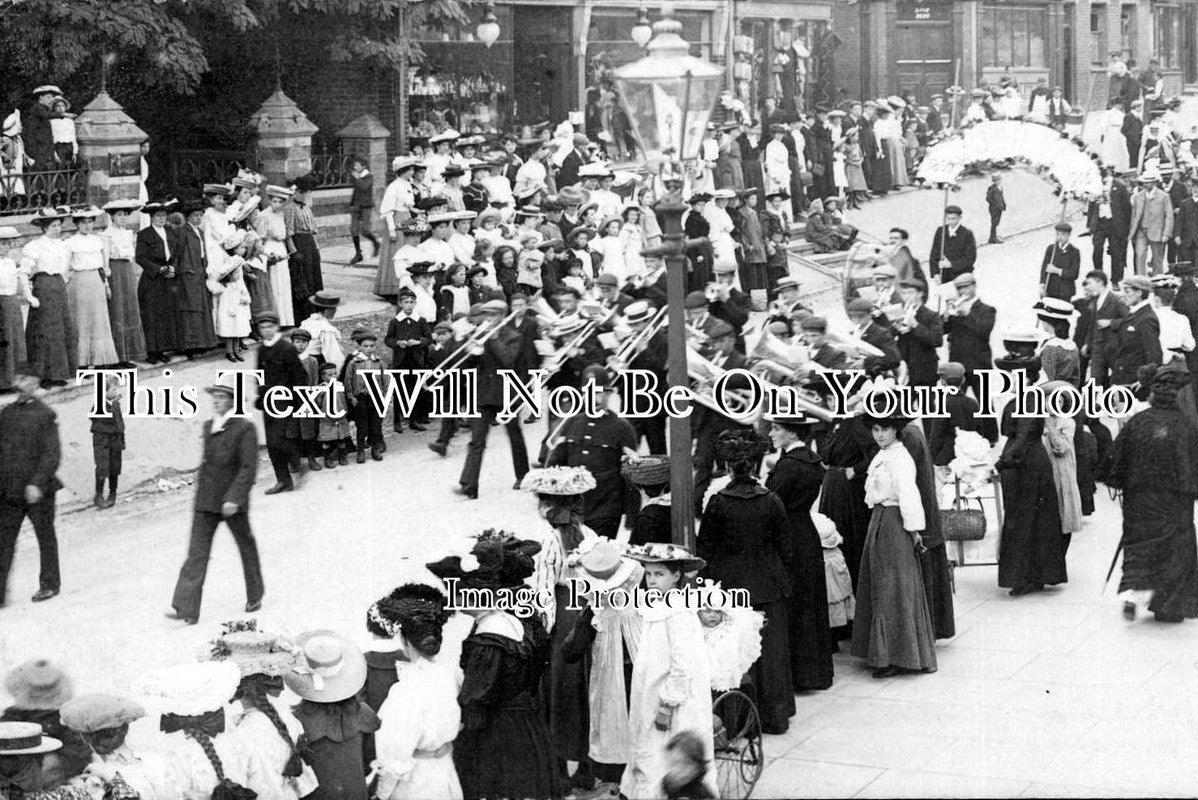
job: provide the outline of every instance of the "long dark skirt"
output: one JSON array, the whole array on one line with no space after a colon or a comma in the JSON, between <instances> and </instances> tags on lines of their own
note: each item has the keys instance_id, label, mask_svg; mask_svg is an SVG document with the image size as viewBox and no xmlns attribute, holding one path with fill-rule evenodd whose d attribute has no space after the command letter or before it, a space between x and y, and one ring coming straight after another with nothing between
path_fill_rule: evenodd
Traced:
<instances>
[{"instance_id":1,"label":"long dark skirt","mask_svg":"<svg viewBox=\"0 0 1198 800\"><path fill-rule=\"evenodd\" d=\"M26 333L26 349L29 362L39 368L43 380L56 381L69 381L74 379L77 366L77 337L74 323L70 316L66 287L63 276L39 273L33 277L33 295L39 302L39 307L30 309Z\"/></svg>"},{"instance_id":2,"label":"long dark skirt","mask_svg":"<svg viewBox=\"0 0 1198 800\"><path fill-rule=\"evenodd\" d=\"M876 193L884 193L888 192L893 188L892 179L892 175L888 159L875 159L873 163L872 176L872 180L868 180L870 190Z\"/></svg>"},{"instance_id":3,"label":"long dark skirt","mask_svg":"<svg viewBox=\"0 0 1198 800\"><path fill-rule=\"evenodd\" d=\"M835 524L843 539L841 546L855 589L858 584L861 555L871 520L871 512L865 501L865 475L849 480L842 469L830 469L825 473L818 511L829 517Z\"/></svg>"},{"instance_id":4,"label":"long dark skirt","mask_svg":"<svg viewBox=\"0 0 1198 800\"><path fill-rule=\"evenodd\" d=\"M293 303L296 321L302 321L312 314L313 308L308 298L324 288L321 267L321 255L314 236L309 233L297 233L292 238L297 251L292 256L289 263L292 282Z\"/></svg>"},{"instance_id":5,"label":"long dark skirt","mask_svg":"<svg viewBox=\"0 0 1198 800\"><path fill-rule=\"evenodd\" d=\"M151 278L144 271L139 279L137 290L139 312L143 328L145 345L148 353L161 353L180 349L179 318L179 284L175 279Z\"/></svg>"},{"instance_id":6,"label":"long dark skirt","mask_svg":"<svg viewBox=\"0 0 1198 800\"><path fill-rule=\"evenodd\" d=\"M1194 498L1188 495L1165 491L1126 491L1123 498L1123 573L1119 590L1153 590L1155 594L1149 606L1150 611L1193 618L1198 616L1198 546L1195 539Z\"/></svg>"},{"instance_id":7,"label":"long dark skirt","mask_svg":"<svg viewBox=\"0 0 1198 800\"><path fill-rule=\"evenodd\" d=\"M791 674L791 649L789 637L789 598L784 598L774 602L754 605L754 609L763 613L765 617L765 624L762 630L761 654L750 670L750 678L756 693L755 701L760 715L763 733L779 734L787 732L790 718L796 713L795 690Z\"/></svg>"},{"instance_id":8,"label":"long dark skirt","mask_svg":"<svg viewBox=\"0 0 1198 800\"><path fill-rule=\"evenodd\" d=\"M920 557L920 565L929 609L932 619L935 639L945 639L955 636L955 619L950 568L947 559L946 545L942 542L938 545L930 547Z\"/></svg>"},{"instance_id":9,"label":"long dark skirt","mask_svg":"<svg viewBox=\"0 0 1198 800\"><path fill-rule=\"evenodd\" d=\"M569 598L568 586L555 586L556 616L551 637L552 647L549 670L541 684L541 705L548 724L556 758L560 760L582 761L586 756L589 748L589 700L588 693L590 666L589 655L575 663L566 663L562 649L581 611L568 608Z\"/></svg>"},{"instance_id":10,"label":"long dark skirt","mask_svg":"<svg viewBox=\"0 0 1198 800\"><path fill-rule=\"evenodd\" d=\"M251 305L251 320L255 319L260 313L267 311L277 312L277 307L275 301L268 271L253 269L247 271L246 285L250 295Z\"/></svg>"},{"instance_id":11,"label":"long dark skirt","mask_svg":"<svg viewBox=\"0 0 1198 800\"><path fill-rule=\"evenodd\" d=\"M552 745L540 710L530 701L525 707L496 709L490 713L488 721L482 729L460 732L454 744L453 759L466 800L513 798L548 798L558 796L551 765L554 759Z\"/></svg>"},{"instance_id":12,"label":"long dark skirt","mask_svg":"<svg viewBox=\"0 0 1198 800\"><path fill-rule=\"evenodd\" d=\"M832 686L834 674L833 655L833 642L830 629L825 569L822 556L822 547L816 548L814 558L807 555L797 543L794 549L794 571L792 575L793 592L789 602L789 642L793 684L795 690L823 690ZM818 535L813 527L810 535L818 541Z\"/></svg>"},{"instance_id":13,"label":"long dark skirt","mask_svg":"<svg viewBox=\"0 0 1198 800\"><path fill-rule=\"evenodd\" d=\"M910 534L904 530L898 507L875 506L862 557L855 618L850 653L865 660L872 669L891 666L914 670L933 671L937 668L932 621L928 608L921 570Z\"/></svg>"},{"instance_id":14,"label":"long dark skirt","mask_svg":"<svg viewBox=\"0 0 1198 800\"><path fill-rule=\"evenodd\" d=\"M22 313L22 301L18 295L0 296L0 312L3 316L3 337L6 342L3 357L0 361L0 389L12 388L15 368L26 361L25 328Z\"/></svg>"},{"instance_id":15,"label":"long dark skirt","mask_svg":"<svg viewBox=\"0 0 1198 800\"><path fill-rule=\"evenodd\" d=\"M1000 587L1027 591L1067 582L1067 577L1062 529L1055 484L1047 454L1038 442L1026 447L1023 461L1017 466L1002 470L1001 475L1005 517L999 551L998 583Z\"/></svg>"},{"instance_id":16,"label":"long dark skirt","mask_svg":"<svg viewBox=\"0 0 1198 800\"><path fill-rule=\"evenodd\" d=\"M120 362L144 361L146 357L146 347L137 295L137 279L133 263L127 259L109 259L110 274L109 283L112 295L108 300L109 316L113 340Z\"/></svg>"}]
</instances>

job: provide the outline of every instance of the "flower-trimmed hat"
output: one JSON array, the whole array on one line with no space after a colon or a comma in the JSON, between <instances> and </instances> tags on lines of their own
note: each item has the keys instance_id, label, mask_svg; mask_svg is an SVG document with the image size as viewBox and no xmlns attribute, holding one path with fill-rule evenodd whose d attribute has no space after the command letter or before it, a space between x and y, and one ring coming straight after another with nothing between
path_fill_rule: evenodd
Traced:
<instances>
[{"instance_id":1,"label":"flower-trimmed hat","mask_svg":"<svg viewBox=\"0 0 1198 800\"><path fill-rule=\"evenodd\" d=\"M597 484L591 472L585 467L556 466L530 470L521 481L520 489L539 494L565 496L581 495L595 488Z\"/></svg>"},{"instance_id":2,"label":"flower-trimmed hat","mask_svg":"<svg viewBox=\"0 0 1198 800\"><path fill-rule=\"evenodd\" d=\"M430 572L442 580L455 578L463 588L487 588L494 589L518 586L536 571L533 557L542 550L539 542L517 539L513 534L498 529L486 529L478 535L467 555L452 555L426 565Z\"/></svg>"},{"instance_id":3,"label":"flower-trimmed hat","mask_svg":"<svg viewBox=\"0 0 1198 800\"><path fill-rule=\"evenodd\" d=\"M763 457L770 448L769 441L754 430L746 428L742 430L726 430L719 435L716 442L716 453L718 458L730 463L747 460L752 461Z\"/></svg>"},{"instance_id":4,"label":"flower-trimmed hat","mask_svg":"<svg viewBox=\"0 0 1198 800\"><path fill-rule=\"evenodd\" d=\"M60 719L63 725L78 733L92 733L120 728L145 716L146 712L141 705L128 698L105 694L90 694L73 698L60 708Z\"/></svg>"},{"instance_id":5,"label":"flower-trimmed hat","mask_svg":"<svg viewBox=\"0 0 1198 800\"><path fill-rule=\"evenodd\" d=\"M416 634L411 629L413 621L418 619L429 623L436 622L439 629L454 612L445 608L446 598L440 590L431 585L419 583L409 583L394 589L391 593L372 604L367 611L367 629L374 634L395 638L406 631L410 634Z\"/></svg>"},{"instance_id":6,"label":"flower-trimmed hat","mask_svg":"<svg viewBox=\"0 0 1198 800\"><path fill-rule=\"evenodd\" d=\"M694 555L686 548L679 545L656 543L630 546L627 553L628 557L643 564L656 563L675 565L685 573L698 572L706 566L706 561Z\"/></svg>"},{"instance_id":7,"label":"flower-trimmed hat","mask_svg":"<svg viewBox=\"0 0 1198 800\"><path fill-rule=\"evenodd\" d=\"M280 676L290 669L297 660L296 647L278 634L259 630L256 619L241 621L231 621L222 624L222 633L210 642L204 655L205 659L218 662L227 661L237 666L242 676L258 675Z\"/></svg>"},{"instance_id":8,"label":"flower-trimmed hat","mask_svg":"<svg viewBox=\"0 0 1198 800\"><path fill-rule=\"evenodd\" d=\"M13 705L18 708L27 709L58 709L73 696L73 685L66 673L54 663L46 659L34 659L21 664L9 672L5 680L5 688L13 698Z\"/></svg>"}]
</instances>

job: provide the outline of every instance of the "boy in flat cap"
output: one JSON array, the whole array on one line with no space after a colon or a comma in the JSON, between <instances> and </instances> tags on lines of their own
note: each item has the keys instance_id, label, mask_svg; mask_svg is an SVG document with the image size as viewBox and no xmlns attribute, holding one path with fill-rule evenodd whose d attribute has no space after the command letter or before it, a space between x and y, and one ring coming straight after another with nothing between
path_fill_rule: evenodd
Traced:
<instances>
[{"instance_id":1,"label":"boy in flat cap","mask_svg":"<svg viewBox=\"0 0 1198 800\"><path fill-rule=\"evenodd\" d=\"M977 248L975 236L972 231L961 224L962 212L960 206L950 205L945 209L944 224L937 229L934 237L929 259L929 270L933 279L939 278L941 284L950 282L959 274L973 271L976 259Z\"/></svg>"},{"instance_id":2,"label":"boy in flat cap","mask_svg":"<svg viewBox=\"0 0 1198 800\"><path fill-rule=\"evenodd\" d=\"M383 449L382 419L371 400L367 380L379 380L378 387L382 391L381 373L384 367L380 358L375 352L378 336L372 332L359 328L350 335L356 346L354 353L347 359L343 368L341 380L345 387L347 406L356 428L356 463L363 464L366 459L365 448L369 446L372 460L381 461Z\"/></svg>"},{"instance_id":3,"label":"boy in flat cap","mask_svg":"<svg viewBox=\"0 0 1198 800\"><path fill-rule=\"evenodd\" d=\"M1055 242L1046 249L1040 271L1041 297L1050 297L1070 301L1076 292L1076 284L1080 270L1080 252L1070 241L1072 227L1069 223L1062 222L1055 224Z\"/></svg>"}]
</instances>

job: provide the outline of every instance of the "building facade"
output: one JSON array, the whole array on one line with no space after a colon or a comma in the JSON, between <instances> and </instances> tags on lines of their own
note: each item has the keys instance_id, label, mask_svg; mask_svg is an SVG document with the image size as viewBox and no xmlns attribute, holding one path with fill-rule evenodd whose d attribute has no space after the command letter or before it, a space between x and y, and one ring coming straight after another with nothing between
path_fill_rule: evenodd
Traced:
<instances>
[{"instance_id":1,"label":"building facade","mask_svg":"<svg viewBox=\"0 0 1198 800\"><path fill-rule=\"evenodd\" d=\"M844 60L852 65L841 70L841 88L847 96L864 97L914 92L921 101L955 83L965 88L1011 76L1025 89L1043 78L1062 89L1072 104L1092 109L1105 108L1107 97L1107 65L1116 52L1139 73L1153 56L1159 59L1167 94L1180 94L1187 86L1198 84L1198 0L1137 0L1133 2L1096 2L1089 0L862 0L836 4L833 25L842 38L855 40L854 50L860 58Z\"/></svg>"}]
</instances>

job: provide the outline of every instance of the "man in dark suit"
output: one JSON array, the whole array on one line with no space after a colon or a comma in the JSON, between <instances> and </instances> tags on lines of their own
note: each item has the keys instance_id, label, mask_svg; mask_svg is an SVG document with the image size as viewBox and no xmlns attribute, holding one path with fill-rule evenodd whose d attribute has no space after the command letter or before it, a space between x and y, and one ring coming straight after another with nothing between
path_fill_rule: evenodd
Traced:
<instances>
[{"instance_id":1,"label":"man in dark suit","mask_svg":"<svg viewBox=\"0 0 1198 800\"><path fill-rule=\"evenodd\" d=\"M1130 112L1125 113L1120 133L1125 137L1130 167L1134 169L1138 168L1142 137L1143 123L1139 113L1142 106L1142 100L1133 100L1130 105ZM1114 107L1118 107L1121 111L1125 111L1129 107L1117 103Z\"/></svg>"},{"instance_id":2,"label":"man in dark suit","mask_svg":"<svg viewBox=\"0 0 1198 800\"><path fill-rule=\"evenodd\" d=\"M996 233L1003 213L1006 209L1005 197L1001 186L1002 180L1002 173L994 173L991 177L992 182L986 193L986 198L990 219L990 233L987 243L996 244L1003 242Z\"/></svg>"},{"instance_id":3,"label":"man in dark suit","mask_svg":"<svg viewBox=\"0 0 1198 800\"><path fill-rule=\"evenodd\" d=\"M925 305L928 291L926 284L916 279L910 279L900 283L900 294L904 302L903 314L891 322L891 330L895 334L900 355L907 368L909 386L934 386L938 380L937 371L938 360L937 349L942 345L944 336L941 318Z\"/></svg>"},{"instance_id":4,"label":"man in dark suit","mask_svg":"<svg viewBox=\"0 0 1198 800\"><path fill-rule=\"evenodd\" d=\"M933 94L930 99L930 106L926 122L928 136L932 137L940 133L945 127L942 105L943 105L943 95L939 94Z\"/></svg>"},{"instance_id":5,"label":"man in dark suit","mask_svg":"<svg viewBox=\"0 0 1198 800\"><path fill-rule=\"evenodd\" d=\"M294 397L289 404L274 400L274 409L264 408L264 396L272 387L284 387L289 390L309 384L308 374L300 361L297 349L279 330L279 317L274 311L263 311L256 318L257 329L262 341L258 348L257 368L263 371L263 382L254 406L264 412L264 426L268 456L276 477L276 484L264 492L270 495L294 490L291 468L293 464L298 468L299 454L292 439L287 438L288 415L297 405ZM276 415L275 410L284 412Z\"/></svg>"},{"instance_id":6,"label":"man in dark suit","mask_svg":"<svg viewBox=\"0 0 1198 800\"><path fill-rule=\"evenodd\" d=\"M1076 282L1080 273L1080 252L1070 241L1072 227L1069 223L1061 222L1054 225L1056 241L1046 249L1040 270L1039 281L1042 297L1051 297L1067 301L1071 301L1076 291Z\"/></svg>"},{"instance_id":7,"label":"man in dark suit","mask_svg":"<svg viewBox=\"0 0 1198 800\"><path fill-rule=\"evenodd\" d=\"M251 529L248 512L250 490L256 479L258 444L255 426L248 418L235 416L233 389L224 385L214 385L207 390L212 397L214 417L203 424L203 454L196 481L196 496L188 554L179 576L172 602L173 611L166 616L194 625L199 619L203 588L215 532L221 521L225 522L233 536L241 557L247 593L246 613L253 613L261 609L264 586L257 547Z\"/></svg>"},{"instance_id":8,"label":"man in dark suit","mask_svg":"<svg viewBox=\"0 0 1198 800\"><path fill-rule=\"evenodd\" d=\"M1074 302L1080 313L1074 336L1074 340L1079 349L1083 377L1088 365L1090 374L1098 386L1107 387L1110 368L1110 353L1114 346L1115 332L1128 310L1120 295L1111 291L1106 273L1101 270L1093 270L1086 275L1083 284L1086 299Z\"/></svg>"},{"instance_id":9,"label":"man in dark suit","mask_svg":"<svg viewBox=\"0 0 1198 800\"><path fill-rule=\"evenodd\" d=\"M667 387L667 369L668 335L665 327L661 327L633 353L627 369L652 373L657 379L656 397L663 398ZM647 441L650 453L656 455L665 455L667 450L666 427L666 415L663 407L662 412L652 417L630 419L637 436L638 446L642 437ZM631 304L624 310L623 321L634 337L651 324L661 306L644 301ZM618 375L625 372L625 366L612 362L612 370Z\"/></svg>"},{"instance_id":10,"label":"man in dark suit","mask_svg":"<svg viewBox=\"0 0 1198 800\"><path fill-rule=\"evenodd\" d=\"M1176 222L1174 228L1174 242L1177 248L1176 261L1194 263L1198 258L1198 179L1191 179L1190 184L1191 196L1186 198L1181 202L1177 212Z\"/></svg>"},{"instance_id":11,"label":"man in dark suit","mask_svg":"<svg viewBox=\"0 0 1198 800\"><path fill-rule=\"evenodd\" d=\"M966 394L966 368L953 360L940 364L937 370L943 384L957 388L957 393L946 398L945 407L948 417L928 417L923 420L927 431L928 449L935 466L947 466L955 456L955 439L958 431L974 431L986 438L993 445L998 441L998 430L995 420L978 419L980 407L978 401Z\"/></svg>"},{"instance_id":12,"label":"man in dark suit","mask_svg":"<svg viewBox=\"0 0 1198 800\"><path fill-rule=\"evenodd\" d=\"M978 299L976 283L973 273L966 273L957 277L953 284L958 296L947 304L948 308L944 316L943 327L949 343L948 361L961 364L964 370L965 387L973 387L976 396L979 391L974 374L979 370L989 369L993 366L990 339L996 320L996 309Z\"/></svg>"},{"instance_id":13,"label":"man in dark suit","mask_svg":"<svg viewBox=\"0 0 1198 800\"><path fill-rule=\"evenodd\" d=\"M423 370L426 366L426 349L432 341L431 328L429 321L415 315L416 295L412 289L405 287L400 290L398 297L398 312L389 322L384 338L384 345L392 350L391 370ZM409 426L414 431L425 431L431 406L431 396L422 391L412 411L413 417L407 421ZM396 433L402 433L404 421L401 410L397 404L394 413L393 427ZM426 274L431 262L419 262L410 268Z\"/></svg>"},{"instance_id":14,"label":"man in dark suit","mask_svg":"<svg viewBox=\"0 0 1198 800\"><path fill-rule=\"evenodd\" d=\"M579 169L590 160L587 151L589 140L585 134L575 133L573 137L573 149L564 159L555 176L555 185L559 193L563 188L579 183Z\"/></svg>"},{"instance_id":15,"label":"man in dark suit","mask_svg":"<svg viewBox=\"0 0 1198 800\"><path fill-rule=\"evenodd\" d=\"M939 277L941 283L950 282L962 273L973 271L977 252L976 240L972 231L961 225L962 210L959 206L951 205L945 209L945 223L935 231L929 259L929 269L933 279Z\"/></svg>"},{"instance_id":16,"label":"man in dark suit","mask_svg":"<svg viewBox=\"0 0 1198 800\"><path fill-rule=\"evenodd\" d=\"M468 369L477 369L477 400L479 416L470 420L471 436L468 453L455 493L477 500L482 462L491 425L504 406L504 380L497 371L518 369L522 350L523 334L507 324L496 332L480 347L476 347L464 366ZM529 469L527 453L521 423L518 417L514 417L505 424L511 450L516 488ZM507 304L501 300L490 300L482 306L483 324L489 327L497 326L507 314Z\"/></svg>"},{"instance_id":17,"label":"man in dark suit","mask_svg":"<svg viewBox=\"0 0 1198 800\"><path fill-rule=\"evenodd\" d=\"M1198 264L1192 261L1178 263L1171 266L1170 273L1178 277L1181 281L1173 305L1173 310L1189 320L1193 333L1198 337L1198 285L1195 281L1198 274ZM1193 377L1198 383L1198 350L1186 352L1186 360Z\"/></svg>"},{"instance_id":18,"label":"man in dark suit","mask_svg":"<svg viewBox=\"0 0 1198 800\"><path fill-rule=\"evenodd\" d=\"M1087 211L1087 227L1093 238L1092 265L1095 270L1103 269L1104 245L1110 255L1112 281L1121 281L1125 265L1131 214L1130 194L1124 184L1115 178L1114 173L1107 169L1104 173L1104 195L1091 202Z\"/></svg>"},{"instance_id":19,"label":"man in dark suit","mask_svg":"<svg viewBox=\"0 0 1198 800\"><path fill-rule=\"evenodd\" d=\"M15 551L16 541L26 516L31 521L38 544L40 559L39 591L31 597L34 603L47 600L59 594L61 584L55 526L55 493L62 486L55 474L60 462L60 447L56 414L37 395L41 379L31 365L22 365L14 377L14 386L18 393L16 401L0 409L0 607L5 604L7 581Z\"/></svg>"},{"instance_id":20,"label":"man in dark suit","mask_svg":"<svg viewBox=\"0 0 1198 800\"><path fill-rule=\"evenodd\" d=\"M715 268L716 281L709 289L707 295L709 300L708 308L712 316L723 320L732 326L735 332L735 349L742 354L745 352L744 329L749 320L752 309L750 297L732 286L737 268L735 264L723 264Z\"/></svg>"},{"instance_id":21,"label":"man in dark suit","mask_svg":"<svg viewBox=\"0 0 1198 800\"><path fill-rule=\"evenodd\" d=\"M713 477L716 464L715 442L724 430L741 429L750 427L721 413L715 409L699 404L692 404L694 412L692 416L692 434L695 440L693 459L695 473L694 496L694 509L696 517L702 516L704 498ZM715 367L728 370L746 367L746 358L734 349L734 331L728 323L708 315L705 320L709 325L696 325L709 337L701 352ZM729 381L727 388L732 391L749 387L748 380L736 378Z\"/></svg>"},{"instance_id":22,"label":"man in dark suit","mask_svg":"<svg viewBox=\"0 0 1198 800\"><path fill-rule=\"evenodd\" d=\"M864 370L870 378L897 370L902 360L894 337L889 329L874 322L872 316L874 308L872 301L862 298L855 298L847 303L847 315L855 327L852 335L856 335L863 342L879 349L884 353L880 356L867 356L861 359L859 365L850 365L850 368L858 368Z\"/></svg>"},{"instance_id":23,"label":"man in dark suit","mask_svg":"<svg viewBox=\"0 0 1198 800\"><path fill-rule=\"evenodd\" d=\"M1139 382L1139 368L1148 365L1159 365L1162 360L1159 320L1151 306L1152 284L1148 277L1140 275L1131 275L1124 279L1120 288L1129 313L1114 327L1115 339L1111 354L1111 384L1130 385Z\"/></svg>"}]
</instances>

